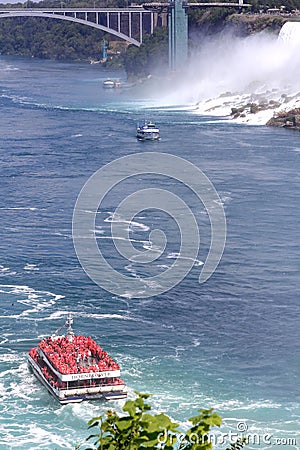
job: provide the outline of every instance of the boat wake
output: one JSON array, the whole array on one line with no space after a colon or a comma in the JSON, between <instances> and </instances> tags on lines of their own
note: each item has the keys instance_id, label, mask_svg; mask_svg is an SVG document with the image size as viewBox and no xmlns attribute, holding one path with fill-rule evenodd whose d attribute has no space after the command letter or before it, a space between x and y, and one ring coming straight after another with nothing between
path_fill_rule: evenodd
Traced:
<instances>
[{"instance_id":1,"label":"boat wake","mask_svg":"<svg viewBox=\"0 0 300 450\"><path fill-rule=\"evenodd\" d=\"M46 291L38 291L27 286L1 284L0 287L1 304L0 313L0 320L5 319L3 320L13 319L28 318L30 321L33 314L40 314L42 311L47 310L55 305L63 296Z\"/></svg>"}]
</instances>

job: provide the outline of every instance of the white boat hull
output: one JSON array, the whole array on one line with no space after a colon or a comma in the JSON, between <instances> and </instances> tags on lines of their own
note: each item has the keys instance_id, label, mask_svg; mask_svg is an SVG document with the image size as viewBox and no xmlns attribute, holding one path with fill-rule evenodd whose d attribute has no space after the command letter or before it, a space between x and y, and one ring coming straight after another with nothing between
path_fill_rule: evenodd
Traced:
<instances>
[{"instance_id":1,"label":"white boat hull","mask_svg":"<svg viewBox=\"0 0 300 450\"><path fill-rule=\"evenodd\" d=\"M125 385L112 385L93 387L88 387L78 388L80 387L65 389L60 389L56 388L50 384L44 376L38 364L28 355L28 363L30 368L34 374L39 380L56 399L62 404L75 403L79 403L85 400L93 400L98 399L109 400L122 399L127 397L127 393L125 390Z\"/></svg>"},{"instance_id":2,"label":"white boat hull","mask_svg":"<svg viewBox=\"0 0 300 450\"><path fill-rule=\"evenodd\" d=\"M138 140L146 141L148 140L152 141L154 140L158 140L160 136L159 128L157 128L155 124L153 122L149 121L145 121L144 124L138 126L137 129L137 134L136 136Z\"/></svg>"},{"instance_id":3,"label":"white boat hull","mask_svg":"<svg viewBox=\"0 0 300 450\"><path fill-rule=\"evenodd\" d=\"M159 138L159 132L155 132L151 131L152 132L137 132L137 139L140 140L146 141L147 140L158 140Z\"/></svg>"}]
</instances>

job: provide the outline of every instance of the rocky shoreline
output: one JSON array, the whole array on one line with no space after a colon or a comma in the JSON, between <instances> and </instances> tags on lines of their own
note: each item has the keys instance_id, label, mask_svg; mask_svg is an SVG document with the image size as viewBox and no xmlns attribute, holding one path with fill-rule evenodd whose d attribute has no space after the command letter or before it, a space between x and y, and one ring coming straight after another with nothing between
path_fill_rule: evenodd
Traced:
<instances>
[{"instance_id":1,"label":"rocky shoreline","mask_svg":"<svg viewBox=\"0 0 300 450\"><path fill-rule=\"evenodd\" d=\"M281 104L280 102L273 100L265 100L263 101L258 103L252 102L250 102L244 105L237 107L232 107L231 110L231 117L234 119L247 117L247 115L252 114L257 114L258 112L276 108L280 106Z\"/></svg>"},{"instance_id":2,"label":"rocky shoreline","mask_svg":"<svg viewBox=\"0 0 300 450\"><path fill-rule=\"evenodd\" d=\"M231 107L230 118L239 123L245 123L256 124L279 127L292 129L295 130L300 131L300 107L298 107L300 100L298 95L291 98L283 94L280 99L274 100L264 100L256 103L252 101L236 107ZM255 118L261 119L256 122ZM283 96L285 101L282 101Z\"/></svg>"},{"instance_id":3,"label":"rocky shoreline","mask_svg":"<svg viewBox=\"0 0 300 450\"><path fill-rule=\"evenodd\" d=\"M282 127L292 129L298 131L300 131L300 108L296 108L289 111L284 112L280 112L274 115L274 117L269 120L266 125L269 126Z\"/></svg>"}]
</instances>

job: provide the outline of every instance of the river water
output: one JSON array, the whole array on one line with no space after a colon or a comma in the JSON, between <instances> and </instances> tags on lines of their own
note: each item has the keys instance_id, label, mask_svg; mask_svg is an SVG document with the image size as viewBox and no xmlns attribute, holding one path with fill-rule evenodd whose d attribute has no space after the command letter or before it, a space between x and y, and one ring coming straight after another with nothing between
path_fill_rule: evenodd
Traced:
<instances>
[{"instance_id":1,"label":"river water","mask_svg":"<svg viewBox=\"0 0 300 450\"><path fill-rule=\"evenodd\" d=\"M28 350L63 324L69 311L75 315L75 333L90 335L119 362L131 397L134 390L153 394L151 401L154 411L164 411L182 425L201 408L213 407L225 419L219 433L245 431L259 440L259 449L281 445L290 449L299 448L299 229L300 147L299 134L282 129L234 124L229 121L198 115L186 108L157 107L156 99L162 104L163 91L158 86L151 96L140 86L104 90L101 82L111 75L125 81L124 73L109 73L97 65L0 57L1 151L0 327L1 331L0 366L1 420L0 449L72 449L87 436L87 420L106 411L106 403L97 402L60 406L46 391L28 370L26 360ZM167 186L191 207L199 224L202 245L190 273L178 284L166 292L153 297L136 298L134 291L122 297L106 291L90 280L78 261L72 241L72 217L76 200L84 184L95 171L117 158L148 152L159 152L184 158L203 171L214 185L221 199L227 222L227 239L224 254L215 272L207 282L199 285L198 277L208 249L210 232L209 221L204 207L190 191L175 180ZM169 235L168 243L156 267L148 271L163 270L180 256L178 231L168 215L151 210L137 215L131 224L116 216L128 231L131 242L139 249L144 249L153 228L159 228ZM119 193L112 196L97 216L98 243L112 266L121 270L127 277L138 278L142 269L115 252L110 237L110 225L115 207L119 202ZM160 142L138 142L135 137L136 123L143 118L155 119L161 130ZM162 176L146 176L135 181L129 189L147 187L167 188ZM217 448L225 448L228 441L219 439ZM114 407L119 410L123 402L115 402Z\"/></svg>"}]
</instances>

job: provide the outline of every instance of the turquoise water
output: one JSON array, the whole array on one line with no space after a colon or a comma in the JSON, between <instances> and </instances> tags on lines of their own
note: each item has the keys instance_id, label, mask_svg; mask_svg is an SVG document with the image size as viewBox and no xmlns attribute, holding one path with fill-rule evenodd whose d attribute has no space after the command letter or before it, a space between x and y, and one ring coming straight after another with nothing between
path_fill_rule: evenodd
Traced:
<instances>
[{"instance_id":1,"label":"turquoise water","mask_svg":"<svg viewBox=\"0 0 300 450\"><path fill-rule=\"evenodd\" d=\"M125 80L123 73L112 74L92 65L75 63L71 64L2 57L0 62L1 140L1 240L0 283L1 301L0 324L1 333L0 364L1 420L0 449L72 449L87 436L86 421L106 410L107 405L99 402L60 406L28 371L25 358L29 349L64 323L68 310L75 315L74 329L77 333L90 335L119 362L131 397L134 390L153 393L152 404L154 411L164 410L184 427L187 421L199 408L214 407L224 418L222 433L244 431L260 437L259 448L283 447L292 449L299 448L299 221L300 149L298 133L264 127L237 126L229 122L200 116L181 108L171 110L155 107L155 96L148 97L141 87L124 87L119 90L103 90L102 81L111 75ZM201 233L201 246L197 260L188 276L174 288L159 296L143 299L116 296L105 291L91 281L78 262L72 240L72 214L77 197L84 184L93 173L107 163L122 156L153 151L180 156L195 164L208 176L219 193L227 218L227 240L224 254L215 274L201 286L197 279L209 245L209 221L203 206L185 186L156 177L141 178L127 185L128 193L145 185L170 189L189 204L197 219ZM151 230L161 228L168 237L168 243L158 265L149 267L150 274L172 263L179 251L179 234L170 217L159 212L147 211L136 216L128 234L136 248L143 248ZM119 200L118 193L111 195L97 216L98 243L113 266L118 267L129 277L138 276L140 268L115 253L110 236L110 219ZM154 118L161 130L161 141L153 143L138 142L135 137L136 123L142 118ZM155 95L161 99L163 92L158 88ZM120 409L123 402L115 402L114 407ZM218 448L226 448L219 438Z\"/></svg>"}]
</instances>

